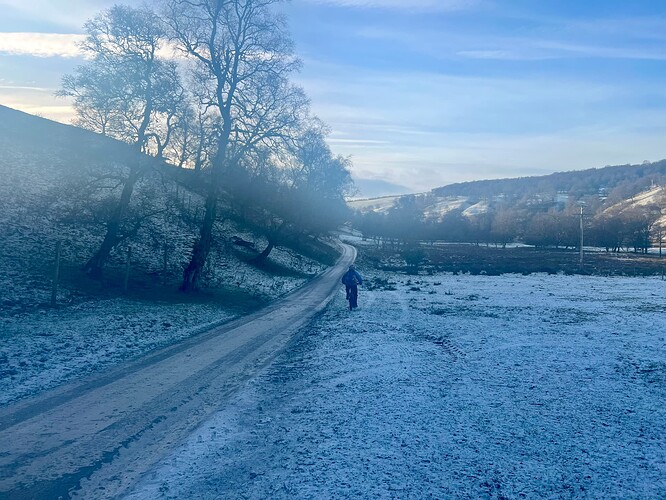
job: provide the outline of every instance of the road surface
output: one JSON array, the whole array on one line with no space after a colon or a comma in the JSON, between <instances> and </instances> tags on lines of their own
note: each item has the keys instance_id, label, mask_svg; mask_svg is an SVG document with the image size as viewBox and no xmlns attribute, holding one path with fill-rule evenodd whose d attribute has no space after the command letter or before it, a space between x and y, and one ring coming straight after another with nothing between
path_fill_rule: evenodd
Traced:
<instances>
[{"instance_id":1,"label":"road surface","mask_svg":"<svg viewBox=\"0 0 666 500\"><path fill-rule=\"evenodd\" d=\"M119 367L108 373L49 391L37 397L0 410L0 498L115 498L120 496L162 456L186 437L203 421L225 405L225 400L245 382L274 359L294 334L325 306L339 285L339 279L356 254L354 247L343 245L343 254L336 265L302 288L260 311Z\"/></svg>"}]
</instances>

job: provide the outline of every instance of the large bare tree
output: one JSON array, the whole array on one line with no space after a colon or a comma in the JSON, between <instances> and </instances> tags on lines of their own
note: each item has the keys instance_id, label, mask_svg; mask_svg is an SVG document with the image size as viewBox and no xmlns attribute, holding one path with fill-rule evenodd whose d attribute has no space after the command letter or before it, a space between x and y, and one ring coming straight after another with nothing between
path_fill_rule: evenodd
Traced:
<instances>
[{"instance_id":1,"label":"large bare tree","mask_svg":"<svg viewBox=\"0 0 666 500\"><path fill-rule=\"evenodd\" d=\"M72 97L77 115L76 123L83 127L132 144L137 152L163 156L177 123L187 114L187 104L175 62L160 58L158 53L165 42L165 26L157 15L149 9L117 5L85 23L86 38L82 45L90 60L76 69L74 73L64 77L59 95ZM118 179L119 193L107 220L105 236L99 248L86 264L85 269L92 275L99 276L113 249L131 233L124 230L124 223L129 210L133 191L151 162L140 160L138 154L136 161L129 161Z\"/></svg>"},{"instance_id":2,"label":"large bare tree","mask_svg":"<svg viewBox=\"0 0 666 500\"><path fill-rule=\"evenodd\" d=\"M281 0L165 0L165 16L171 28L173 40L191 61L193 77L197 80L198 97L208 111L217 114L218 122L210 164L209 181L205 204L205 213L197 240L194 244L190 261L183 273L182 291L196 290L211 246L215 221L218 214L218 198L224 186L224 177L231 167L244 164L243 160L252 150L264 148L278 148L303 119L307 110L307 100L302 91L289 83L289 75L300 66L293 53L293 45L287 32L284 20L274 9Z\"/></svg>"}]
</instances>

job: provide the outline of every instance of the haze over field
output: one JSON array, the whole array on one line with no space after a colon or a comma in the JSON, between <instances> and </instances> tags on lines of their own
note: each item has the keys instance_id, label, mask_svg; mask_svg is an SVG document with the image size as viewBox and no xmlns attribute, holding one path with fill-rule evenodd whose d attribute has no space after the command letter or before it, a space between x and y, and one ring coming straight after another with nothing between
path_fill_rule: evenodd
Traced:
<instances>
[{"instance_id":1,"label":"haze over field","mask_svg":"<svg viewBox=\"0 0 666 500\"><path fill-rule=\"evenodd\" d=\"M354 156L353 176L359 179L381 179L419 191L463 180L520 176L663 159L666 103L664 55L666 4L644 0L635 1L541 2L474 0L401 2L389 0L296 0L284 6L298 56L305 62L297 79L311 98L313 111L332 127L329 143L337 153ZM67 122L73 116L68 101L52 97L63 75L82 62L76 43L82 39L82 22L113 1L22 2L2 0L0 26L0 103Z\"/></svg>"},{"instance_id":2,"label":"haze over field","mask_svg":"<svg viewBox=\"0 0 666 500\"><path fill-rule=\"evenodd\" d=\"M0 498L552 498L666 498L666 301L666 140L666 4L649 1L397 0L151 0L139 6L104 0L0 1Z\"/></svg>"}]
</instances>

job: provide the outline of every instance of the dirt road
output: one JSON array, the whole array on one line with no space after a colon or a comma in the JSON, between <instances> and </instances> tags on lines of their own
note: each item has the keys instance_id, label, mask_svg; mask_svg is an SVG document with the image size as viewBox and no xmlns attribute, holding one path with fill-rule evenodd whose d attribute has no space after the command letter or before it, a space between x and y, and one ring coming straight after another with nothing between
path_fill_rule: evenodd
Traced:
<instances>
[{"instance_id":1,"label":"dirt road","mask_svg":"<svg viewBox=\"0 0 666 500\"><path fill-rule=\"evenodd\" d=\"M109 373L50 391L38 397L0 410L0 498L56 498L60 497L111 498L120 496L160 457L183 439L205 419L225 405L226 399L281 351L294 333L325 307L339 283L339 277L355 256L354 248L345 245L343 255L336 265L304 287L258 312L115 369Z\"/></svg>"}]
</instances>

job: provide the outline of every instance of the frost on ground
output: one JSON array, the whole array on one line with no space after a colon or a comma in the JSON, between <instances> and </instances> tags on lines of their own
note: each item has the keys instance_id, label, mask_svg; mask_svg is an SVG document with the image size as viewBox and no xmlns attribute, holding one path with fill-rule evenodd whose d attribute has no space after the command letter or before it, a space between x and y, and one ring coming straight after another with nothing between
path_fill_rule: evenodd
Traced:
<instances>
[{"instance_id":1,"label":"frost on ground","mask_svg":"<svg viewBox=\"0 0 666 500\"><path fill-rule=\"evenodd\" d=\"M261 270L237 263L233 269L225 272L228 280L227 294L233 295L234 305L229 305L223 294L218 299L202 301L199 297L192 301L174 302L150 301L151 291L145 292L146 300L134 300L127 298L92 299L77 303L82 297L74 297L72 304L55 309L18 306L14 308L0 306L0 406L7 404L90 374L108 369L112 366L174 343L234 318L269 300L277 298L305 284L308 276L323 272L325 265L280 248L270 260L286 269L294 269L292 276L273 276ZM37 287L32 291L25 287L20 292L14 290L14 302L27 295L34 299L39 291ZM0 287L12 277L0 277Z\"/></svg>"},{"instance_id":2,"label":"frost on ground","mask_svg":"<svg viewBox=\"0 0 666 500\"><path fill-rule=\"evenodd\" d=\"M0 406L56 386L111 367L116 364L136 357L149 351L177 342L206 328L232 318L232 313L221 311L219 306L214 304L166 304L134 302L122 299L114 299L80 304L64 310L44 310L38 313L0 319Z\"/></svg>"},{"instance_id":3,"label":"frost on ground","mask_svg":"<svg viewBox=\"0 0 666 500\"><path fill-rule=\"evenodd\" d=\"M361 294L359 311L347 312L342 295L276 361L139 483L129 498L377 498L536 498L540 497L653 498L666 496L666 305L663 298L664 282L657 279L530 275L493 277L448 275L408 279L376 273Z\"/></svg>"},{"instance_id":4,"label":"frost on ground","mask_svg":"<svg viewBox=\"0 0 666 500\"><path fill-rule=\"evenodd\" d=\"M150 292L146 292L146 300L133 300L128 298L96 299L54 309L25 308L7 315L0 306L0 407L57 386L106 369L154 350L177 342L230 320L268 300L275 299L305 284L309 273L319 273L326 269L324 265L280 248L271 260L286 269L297 269L301 275L275 276L249 266L235 265L233 277L231 271L226 272L229 283L227 293L232 294L236 304L229 306L222 295L213 301L214 295L207 301L160 302L150 300ZM6 279L0 278L0 286ZM246 290L253 290L252 296Z\"/></svg>"}]
</instances>

